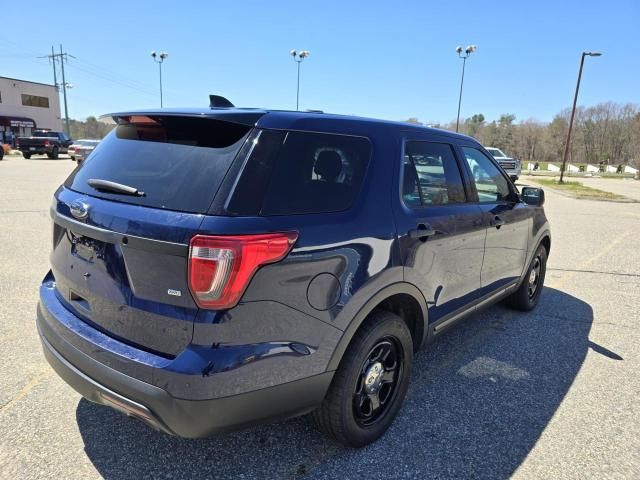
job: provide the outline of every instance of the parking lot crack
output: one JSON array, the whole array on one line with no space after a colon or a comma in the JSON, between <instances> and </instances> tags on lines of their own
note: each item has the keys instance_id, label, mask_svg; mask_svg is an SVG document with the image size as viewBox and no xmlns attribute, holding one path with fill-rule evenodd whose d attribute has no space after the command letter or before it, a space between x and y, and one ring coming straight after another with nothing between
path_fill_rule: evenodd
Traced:
<instances>
[{"instance_id":1,"label":"parking lot crack","mask_svg":"<svg viewBox=\"0 0 640 480\"><path fill-rule=\"evenodd\" d=\"M567 272L576 273L581 273L600 274L616 276L622 276L640 278L640 274L636 274L619 272L612 272L591 270L579 269L554 268L553 268L549 268L546 270L551 271Z\"/></svg>"},{"instance_id":2,"label":"parking lot crack","mask_svg":"<svg viewBox=\"0 0 640 480\"><path fill-rule=\"evenodd\" d=\"M0 210L0 214L21 213L46 213L46 210L39 209L37 210Z\"/></svg>"},{"instance_id":3,"label":"parking lot crack","mask_svg":"<svg viewBox=\"0 0 640 480\"><path fill-rule=\"evenodd\" d=\"M52 370L48 369L41 372L30 380L16 395L7 402L1 405L0 406L0 414L7 410L13 405L29 394L29 392L43 381L52 375Z\"/></svg>"},{"instance_id":4,"label":"parking lot crack","mask_svg":"<svg viewBox=\"0 0 640 480\"><path fill-rule=\"evenodd\" d=\"M612 322L600 322L589 320L583 320L578 318L574 318L556 314L545 313L541 313L540 315L547 318L551 319L581 323L585 323L600 326L604 325L616 327L629 328L635 328L630 325L620 324Z\"/></svg>"}]
</instances>

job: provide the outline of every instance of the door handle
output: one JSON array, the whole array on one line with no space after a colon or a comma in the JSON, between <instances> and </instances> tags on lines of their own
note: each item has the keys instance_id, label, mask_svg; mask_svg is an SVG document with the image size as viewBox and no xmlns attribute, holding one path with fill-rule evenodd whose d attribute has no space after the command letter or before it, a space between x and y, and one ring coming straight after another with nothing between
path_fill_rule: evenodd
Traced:
<instances>
[{"instance_id":1,"label":"door handle","mask_svg":"<svg viewBox=\"0 0 640 480\"><path fill-rule=\"evenodd\" d=\"M436 232L430 225L421 223L417 227L416 229L409 230L408 234L409 234L410 238L415 239L425 240L432 236L436 235Z\"/></svg>"},{"instance_id":2,"label":"door handle","mask_svg":"<svg viewBox=\"0 0 640 480\"><path fill-rule=\"evenodd\" d=\"M501 226L505 225L506 222L500 217L497 215L491 220L490 225L495 227L496 229L500 229Z\"/></svg>"}]
</instances>

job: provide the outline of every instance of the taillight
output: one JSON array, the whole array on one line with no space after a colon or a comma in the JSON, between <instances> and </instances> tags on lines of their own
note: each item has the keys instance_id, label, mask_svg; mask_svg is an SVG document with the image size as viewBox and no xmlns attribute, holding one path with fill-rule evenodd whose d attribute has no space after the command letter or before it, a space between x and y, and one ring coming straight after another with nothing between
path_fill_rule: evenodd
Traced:
<instances>
[{"instance_id":1,"label":"taillight","mask_svg":"<svg viewBox=\"0 0 640 480\"><path fill-rule=\"evenodd\" d=\"M254 274L260 266L282 260L289 252L298 238L297 232L226 236L195 235L190 242L188 279L190 290L199 307L210 309L224 309L233 307L237 304Z\"/></svg>"},{"instance_id":2,"label":"taillight","mask_svg":"<svg viewBox=\"0 0 640 480\"><path fill-rule=\"evenodd\" d=\"M47 139L44 143L44 146L47 147L51 144L50 143Z\"/></svg>"}]
</instances>

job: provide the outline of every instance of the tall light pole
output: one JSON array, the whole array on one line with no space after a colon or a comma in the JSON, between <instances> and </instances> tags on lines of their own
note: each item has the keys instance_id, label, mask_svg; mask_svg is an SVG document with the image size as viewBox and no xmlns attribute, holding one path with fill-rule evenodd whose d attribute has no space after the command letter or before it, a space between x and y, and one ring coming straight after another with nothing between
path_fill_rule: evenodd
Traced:
<instances>
[{"instance_id":1,"label":"tall light pole","mask_svg":"<svg viewBox=\"0 0 640 480\"><path fill-rule=\"evenodd\" d=\"M155 62L159 64L159 74L160 96L160 100L161 108L163 108L163 95L162 74L162 65L164 61L168 56L168 53L164 52L159 53L159 54L152 50L151 56Z\"/></svg>"},{"instance_id":2,"label":"tall light pole","mask_svg":"<svg viewBox=\"0 0 640 480\"><path fill-rule=\"evenodd\" d=\"M456 49L456 53L458 54L459 58L463 59L463 63L461 80L460 87L458 107L456 125L456 133L459 129L459 123L461 103L462 94L465 70L466 60L471 54L477 50L477 45L469 45L464 49L460 45Z\"/></svg>"},{"instance_id":3,"label":"tall light pole","mask_svg":"<svg viewBox=\"0 0 640 480\"><path fill-rule=\"evenodd\" d=\"M566 141L563 154L563 159L561 169L561 173L559 182L563 184L564 171L565 171L568 154L570 146L571 136L579 90L585 57L588 56L597 57L603 55L599 52L582 52L579 71L573 103L568 129Z\"/></svg>"},{"instance_id":4,"label":"tall light pole","mask_svg":"<svg viewBox=\"0 0 640 480\"><path fill-rule=\"evenodd\" d=\"M294 60L297 64L297 82L296 105L296 111L300 110L299 109L299 98L300 76L300 65L302 61L310 55L310 51L303 50L299 52L294 49L290 51L290 55L292 56Z\"/></svg>"}]
</instances>

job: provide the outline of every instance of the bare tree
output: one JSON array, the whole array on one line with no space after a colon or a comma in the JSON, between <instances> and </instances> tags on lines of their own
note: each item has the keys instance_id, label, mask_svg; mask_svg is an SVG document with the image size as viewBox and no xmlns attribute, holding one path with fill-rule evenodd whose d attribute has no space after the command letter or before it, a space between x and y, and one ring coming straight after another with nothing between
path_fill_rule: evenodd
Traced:
<instances>
[{"instance_id":1,"label":"bare tree","mask_svg":"<svg viewBox=\"0 0 640 480\"><path fill-rule=\"evenodd\" d=\"M529 119L517 126L516 135L517 142L516 147L516 155L523 160L525 159L531 162L536 160L538 151L543 140L545 128L543 124L533 119Z\"/></svg>"},{"instance_id":2,"label":"bare tree","mask_svg":"<svg viewBox=\"0 0 640 480\"><path fill-rule=\"evenodd\" d=\"M607 102L592 106L577 108L570 151L570 161L574 163L591 163L596 164L603 161L618 165L629 164L640 167L640 107L634 103L621 104ZM463 121L461 132L474 137L484 145L501 148L506 154L531 162L542 161L557 162L561 161L568 125L570 110L565 108L557 114L550 123L546 124L533 119L515 123L515 114L503 114L496 120L488 122L483 114L479 113ZM455 130L455 121L440 125L426 124L449 130ZM409 122L420 123L417 118L409 118Z\"/></svg>"}]
</instances>

